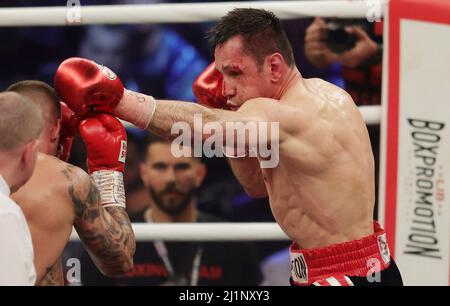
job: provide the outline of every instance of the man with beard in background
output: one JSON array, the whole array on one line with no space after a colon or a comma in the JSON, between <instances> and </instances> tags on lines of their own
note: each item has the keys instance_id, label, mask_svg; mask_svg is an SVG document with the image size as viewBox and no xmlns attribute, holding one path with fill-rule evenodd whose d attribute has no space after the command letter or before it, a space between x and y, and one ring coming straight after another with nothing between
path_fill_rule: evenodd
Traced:
<instances>
[{"instance_id":1,"label":"man with beard in background","mask_svg":"<svg viewBox=\"0 0 450 306\"><path fill-rule=\"evenodd\" d=\"M183 242L173 241L169 242L159 241L141 242L137 241L136 251L134 259L134 269L124 277L116 279L108 279L99 274L88 260L87 256L83 257L82 272L82 284L87 285L184 285L188 286L221 285L246 285L253 286L262 284L262 276L259 266L259 259L254 245L247 242ZM206 168L200 159L193 157L176 157L172 155L170 142L151 135L148 142L140 170L142 180L152 199L153 204L131 217L132 222L161 223L188 222L219 222L223 221L216 217L205 213L197 209L196 191L201 185L206 175Z\"/></svg>"}]
</instances>

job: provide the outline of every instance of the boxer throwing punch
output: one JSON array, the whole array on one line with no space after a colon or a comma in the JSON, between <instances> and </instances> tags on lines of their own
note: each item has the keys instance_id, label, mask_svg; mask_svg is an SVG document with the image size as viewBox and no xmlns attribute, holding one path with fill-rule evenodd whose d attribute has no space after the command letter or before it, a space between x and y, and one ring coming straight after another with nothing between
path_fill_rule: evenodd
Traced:
<instances>
[{"instance_id":1,"label":"boxer throwing punch","mask_svg":"<svg viewBox=\"0 0 450 306\"><path fill-rule=\"evenodd\" d=\"M377 284L402 285L401 276L389 253L385 233L373 219L374 199L374 160L365 122L350 96L343 90L320 79L303 79L295 64L291 48L278 18L272 12L256 9L235 9L227 14L211 31L211 39L215 52L215 61L196 81L193 89L200 102L208 107L192 103L157 100L149 96L124 90L121 82L111 71L88 60L76 58L68 59L61 64L55 76L55 86L64 100L71 101L73 110L81 114L94 110L107 112L164 137L171 137L171 127L178 122L185 122L206 142L212 134L195 130L194 115L201 115L204 124L213 123L222 127L223 144L228 136L227 123L279 123L279 132L258 129L258 137L245 137L245 156L241 155L229 159L233 172L250 196L268 197L276 221L293 242L291 248L291 283L295 285L360 285ZM272 168L262 167L264 159L258 151L259 144L278 143L279 163Z\"/></svg>"}]
</instances>

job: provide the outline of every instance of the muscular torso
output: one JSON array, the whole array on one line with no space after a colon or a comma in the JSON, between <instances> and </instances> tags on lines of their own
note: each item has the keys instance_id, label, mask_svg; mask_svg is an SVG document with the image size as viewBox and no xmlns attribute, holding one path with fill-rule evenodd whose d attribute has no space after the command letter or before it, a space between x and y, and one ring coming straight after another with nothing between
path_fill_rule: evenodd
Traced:
<instances>
[{"instance_id":1,"label":"muscular torso","mask_svg":"<svg viewBox=\"0 0 450 306\"><path fill-rule=\"evenodd\" d=\"M314 248L361 238L373 233L374 179L374 162L368 133L362 117L349 95L337 87L319 79L309 79L291 88L279 101L280 112L272 112L270 121L280 121L280 129L283 134L279 150L279 165L273 169L261 169L265 181L271 207L275 219L288 236L303 248Z\"/></svg>"},{"instance_id":2,"label":"muscular torso","mask_svg":"<svg viewBox=\"0 0 450 306\"><path fill-rule=\"evenodd\" d=\"M12 196L22 209L24 213L31 232L33 243L35 259L34 261L37 275L37 285L44 284L62 285L64 284L60 257L69 239L74 221L75 217L75 211L67 189L68 187L67 179L64 174L66 164L51 156L43 154L39 154L35 170L30 180Z\"/></svg>"}]
</instances>

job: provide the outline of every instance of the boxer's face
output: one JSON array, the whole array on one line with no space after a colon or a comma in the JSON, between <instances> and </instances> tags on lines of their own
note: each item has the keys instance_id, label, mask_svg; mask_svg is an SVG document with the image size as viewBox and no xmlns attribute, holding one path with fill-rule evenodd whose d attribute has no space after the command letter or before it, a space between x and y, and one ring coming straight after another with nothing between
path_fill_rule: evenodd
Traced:
<instances>
[{"instance_id":1,"label":"boxer's face","mask_svg":"<svg viewBox=\"0 0 450 306\"><path fill-rule=\"evenodd\" d=\"M241 36L235 36L216 48L215 53L215 68L222 73L224 78L223 89L223 94L229 98L228 104L232 110L236 110L246 101L253 98L262 97L270 97L271 88L270 75L265 63L262 65L258 64L254 58L243 51L243 42Z\"/></svg>"},{"instance_id":2,"label":"boxer's face","mask_svg":"<svg viewBox=\"0 0 450 306\"><path fill-rule=\"evenodd\" d=\"M202 182L205 175L205 166L194 158L188 157L175 158L171 153L171 147L170 143L154 143L147 148L147 159L145 163L141 164L141 177L152 198L159 209L170 215L175 215L181 213L189 205L196 190Z\"/></svg>"}]
</instances>

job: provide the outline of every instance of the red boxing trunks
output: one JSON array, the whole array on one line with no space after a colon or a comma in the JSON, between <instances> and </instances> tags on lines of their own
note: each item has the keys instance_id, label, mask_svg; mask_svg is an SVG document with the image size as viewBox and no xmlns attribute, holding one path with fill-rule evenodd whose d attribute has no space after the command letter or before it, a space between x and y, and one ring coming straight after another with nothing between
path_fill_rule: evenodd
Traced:
<instances>
[{"instance_id":1,"label":"red boxing trunks","mask_svg":"<svg viewBox=\"0 0 450 306\"><path fill-rule=\"evenodd\" d=\"M374 222L374 234L361 239L314 249L300 249L296 243L292 243L290 248L291 266L291 284L301 286L351 286L374 285L388 285L399 286L403 285L400 273L390 254L386 238L386 233L377 222Z\"/></svg>"}]
</instances>

